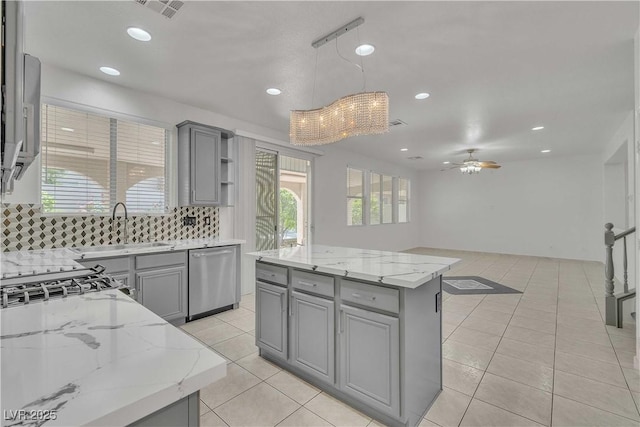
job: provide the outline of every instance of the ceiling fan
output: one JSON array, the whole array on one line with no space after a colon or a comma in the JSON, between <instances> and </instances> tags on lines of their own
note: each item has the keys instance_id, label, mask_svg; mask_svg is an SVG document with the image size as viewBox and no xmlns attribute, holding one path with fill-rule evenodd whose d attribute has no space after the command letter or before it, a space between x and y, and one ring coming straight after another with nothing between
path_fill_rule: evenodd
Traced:
<instances>
[{"instance_id":1,"label":"ceiling fan","mask_svg":"<svg viewBox=\"0 0 640 427\"><path fill-rule=\"evenodd\" d=\"M502 167L494 161L481 161L477 159L473 158L473 154L477 149L468 149L469 157L462 162L464 163L453 163L449 169L459 168L463 174L475 174L479 173L483 169L498 169Z\"/></svg>"}]
</instances>

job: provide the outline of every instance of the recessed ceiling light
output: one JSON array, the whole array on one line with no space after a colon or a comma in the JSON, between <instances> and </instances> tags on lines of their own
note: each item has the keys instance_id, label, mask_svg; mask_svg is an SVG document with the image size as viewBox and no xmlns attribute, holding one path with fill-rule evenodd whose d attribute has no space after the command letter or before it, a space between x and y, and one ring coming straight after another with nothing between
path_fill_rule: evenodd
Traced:
<instances>
[{"instance_id":1,"label":"recessed ceiling light","mask_svg":"<svg viewBox=\"0 0 640 427\"><path fill-rule=\"evenodd\" d=\"M160 142L158 141L152 141L151 144L154 145L160 145Z\"/></svg>"},{"instance_id":2,"label":"recessed ceiling light","mask_svg":"<svg viewBox=\"0 0 640 427\"><path fill-rule=\"evenodd\" d=\"M536 131L544 129L544 126L537 126L535 127L534 127L530 130L535 131Z\"/></svg>"},{"instance_id":3,"label":"recessed ceiling light","mask_svg":"<svg viewBox=\"0 0 640 427\"><path fill-rule=\"evenodd\" d=\"M408 151L408 148L401 148L400 151L404 152Z\"/></svg>"},{"instance_id":4,"label":"recessed ceiling light","mask_svg":"<svg viewBox=\"0 0 640 427\"><path fill-rule=\"evenodd\" d=\"M61 127L61 130L68 132L74 132L74 129L73 128L65 127Z\"/></svg>"},{"instance_id":5,"label":"recessed ceiling light","mask_svg":"<svg viewBox=\"0 0 640 427\"><path fill-rule=\"evenodd\" d=\"M129 27L127 30L128 35L133 38L137 40L145 42L151 40L151 35L146 31L140 28L134 27Z\"/></svg>"},{"instance_id":6,"label":"recessed ceiling light","mask_svg":"<svg viewBox=\"0 0 640 427\"><path fill-rule=\"evenodd\" d=\"M443 164L450 164L450 161L444 161Z\"/></svg>"},{"instance_id":7,"label":"recessed ceiling light","mask_svg":"<svg viewBox=\"0 0 640 427\"><path fill-rule=\"evenodd\" d=\"M101 71L106 74L113 76L119 76L121 72L116 69L111 67L103 66L104 67L100 67L100 71Z\"/></svg>"},{"instance_id":8,"label":"recessed ceiling light","mask_svg":"<svg viewBox=\"0 0 640 427\"><path fill-rule=\"evenodd\" d=\"M427 98L431 95L428 93L423 92L415 95L415 99L422 100Z\"/></svg>"},{"instance_id":9,"label":"recessed ceiling light","mask_svg":"<svg viewBox=\"0 0 640 427\"><path fill-rule=\"evenodd\" d=\"M540 151L542 152L540 153L548 153L552 151L549 149L545 149Z\"/></svg>"},{"instance_id":10,"label":"recessed ceiling light","mask_svg":"<svg viewBox=\"0 0 640 427\"><path fill-rule=\"evenodd\" d=\"M273 96L279 95L281 94L281 90L277 88L269 88L265 91L270 95L275 95Z\"/></svg>"},{"instance_id":11,"label":"recessed ceiling light","mask_svg":"<svg viewBox=\"0 0 640 427\"><path fill-rule=\"evenodd\" d=\"M375 47L372 45L366 44L362 44L355 49L356 54L360 56L366 56L370 55L375 51Z\"/></svg>"}]
</instances>

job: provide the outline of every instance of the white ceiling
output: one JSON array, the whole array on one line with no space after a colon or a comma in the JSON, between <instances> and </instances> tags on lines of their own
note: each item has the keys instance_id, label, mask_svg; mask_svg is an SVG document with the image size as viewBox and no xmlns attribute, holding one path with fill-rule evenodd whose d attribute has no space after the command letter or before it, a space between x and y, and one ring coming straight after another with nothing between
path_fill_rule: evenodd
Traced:
<instances>
[{"instance_id":1,"label":"white ceiling","mask_svg":"<svg viewBox=\"0 0 640 427\"><path fill-rule=\"evenodd\" d=\"M334 41L315 51L310 42L359 16L366 18L362 27L337 39L341 54L358 63L354 50L359 40L375 45L376 53L364 59L368 90L387 90L390 98L390 119L400 119L409 124L381 136L352 138L336 143L343 148L423 169L441 167L443 160L460 161L466 148L480 148L479 159L503 161L601 151L633 106L633 37L638 28L638 2L302 2L188 1L171 20L131 1L27 2L27 51L45 62L128 87L160 95L288 133L289 110L317 107L363 88L359 69L337 57ZM125 33L128 26L144 27L154 37L148 44L135 41ZM108 77L97 70L104 64L121 70L120 77ZM317 89L313 105L312 96L316 51L318 55ZM264 93L267 87L279 87L284 93L276 98ZM424 91L432 95L424 101L414 100L414 94ZM545 125L544 131L531 132L535 125ZM409 161L407 156L422 156L425 160ZM553 150L549 155L539 153L544 147Z\"/></svg>"}]
</instances>

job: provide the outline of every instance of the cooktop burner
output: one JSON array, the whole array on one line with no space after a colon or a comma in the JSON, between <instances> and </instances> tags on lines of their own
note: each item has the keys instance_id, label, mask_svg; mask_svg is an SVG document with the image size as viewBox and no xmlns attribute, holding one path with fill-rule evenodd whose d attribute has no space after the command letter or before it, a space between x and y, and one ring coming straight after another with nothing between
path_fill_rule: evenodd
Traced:
<instances>
[{"instance_id":1,"label":"cooktop burner","mask_svg":"<svg viewBox=\"0 0 640 427\"><path fill-rule=\"evenodd\" d=\"M2 308L31 303L37 301L44 301L54 298L62 298L72 295L83 294L91 292L97 292L108 289L117 289L123 287L122 283L104 273L105 268L99 265L95 267L79 269L70 271L36 274L0 279L1 303Z\"/></svg>"}]
</instances>

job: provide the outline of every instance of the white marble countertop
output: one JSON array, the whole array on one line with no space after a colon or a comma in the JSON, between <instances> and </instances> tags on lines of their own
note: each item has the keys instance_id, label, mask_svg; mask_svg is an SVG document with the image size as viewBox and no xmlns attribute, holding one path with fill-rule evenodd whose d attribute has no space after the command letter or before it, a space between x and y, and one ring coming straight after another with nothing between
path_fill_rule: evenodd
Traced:
<instances>
[{"instance_id":1,"label":"white marble countertop","mask_svg":"<svg viewBox=\"0 0 640 427\"><path fill-rule=\"evenodd\" d=\"M414 289L449 270L459 259L394 252L318 245L313 245L248 253L262 261L294 267L313 270L319 272L371 281L402 287Z\"/></svg>"},{"instance_id":2,"label":"white marble countertop","mask_svg":"<svg viewBox=\"0 0 640 427\"><path fill-rule=\"evenodd\" d=\"M6 252L0 253L0 275L4 278L30 274L36 274L57 271L66 271L84 267L76 260L85 259L91 259L129 255L133 254L161 252L233 245L244 244L245 240L214 238L204 238L202 239L194 239L166 241L167 246L145 247L135 247L135 244L123 249L80 253L69 248Z\"/></svg>"},{"instance_id":3,"label":"white marble countertop","mask_svg":"<svg viewBox=\"0 0 640 427\"><path fill-rule=\"evenodd\" d=\"M2 409L4 414L11 410L57 410L57 419L46 422L46 426L115 425L126 425L158 410L226 376L226 361L211 350L117 290L108 290L103 292L46 301L1 310L1 341ZM3 425L42 425L38 422L3 420Z\"/></svg>"}]
</instances>

